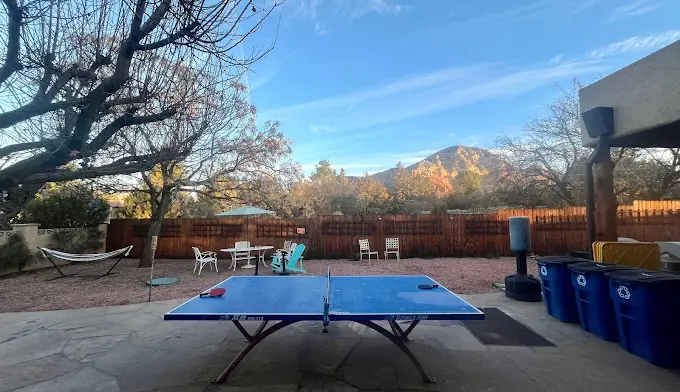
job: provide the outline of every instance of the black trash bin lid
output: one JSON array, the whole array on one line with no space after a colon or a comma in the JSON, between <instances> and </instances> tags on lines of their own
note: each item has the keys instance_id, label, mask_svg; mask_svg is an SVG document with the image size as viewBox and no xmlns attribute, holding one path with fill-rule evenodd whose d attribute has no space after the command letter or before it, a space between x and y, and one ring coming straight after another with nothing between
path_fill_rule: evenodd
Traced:
<instances>
[{"instance_id":1,"label":"black trash bin lid","mask_svg":"<svg viewBox=\"0 0 680 392\"><path fill-rule=\"evenodd\" d=\"M587 262L593 262L590 260L580 258L576 258L571 256L544 256L542 257L537 257L536 260L537 263L554 264L569 264Z\"/></svg>"},{"instance_id":2,"label":"black trash bin lid","mask_svg":"<svg viewBox=\"0 0 680 392\"><path fill-rule=\"evenodd\" d=\"M663 272L639 269L632 269L628 270L622 270L609 272L605 274L606 277L615 279L619 281L634 282L652 284L667 284L680 285L680 276Z\"/></svg>"},{"instance_id":3,"label":"black trash bin lid","mask_svg":"<svg viewBox=\"0 0 680 392\"><path fill-rule=\"evenodd\" d=\"M591 261L588 262L581 262L568 265L568 268L575 271L582 272L598 272L603 273L617 271L621 270L625 270L638 269L630 266L613 264L603 263L598 263Z\"/></svg>"}]
</instances>

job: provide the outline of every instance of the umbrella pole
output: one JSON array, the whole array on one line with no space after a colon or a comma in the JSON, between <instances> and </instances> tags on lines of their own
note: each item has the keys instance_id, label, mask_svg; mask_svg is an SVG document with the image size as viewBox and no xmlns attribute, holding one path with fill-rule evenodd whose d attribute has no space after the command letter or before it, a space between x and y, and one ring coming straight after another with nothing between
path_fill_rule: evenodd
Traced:
<instances>
[{"instance_id":1,"label":"umbrella pole","mask_svg":"<svg viewBox=\"0 0 680 392\"><path fill-rule=\"evenodd\" d=\"M151 269L149 283L148 302L151 302L152 286L153 274L153 270L154 262L152 259L152 264Z\"/></svg>"},{"instance_id":2,"label":"umbrella pole","mask_svg":"<svg viewBox=\"0 0 680 392\"><path fill-rule=\"evenodd\" d=\"M149 283L148 302L151 302L152 286L153 274L154 270L155 252L155 251L157 247L157 241L158 237L153 235L152 239L151 246L154 256L153 258L152 256L152 263L151 267Z\"/></svg>"}]
</instances>

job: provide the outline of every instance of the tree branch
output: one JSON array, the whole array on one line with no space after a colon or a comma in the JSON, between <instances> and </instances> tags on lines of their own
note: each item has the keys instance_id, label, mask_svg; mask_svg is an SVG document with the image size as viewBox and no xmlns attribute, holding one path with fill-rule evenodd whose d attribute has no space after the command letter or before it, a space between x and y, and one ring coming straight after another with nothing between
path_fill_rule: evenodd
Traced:
<instances>
[{"instance_id":1,"label":"tree branch","mask_svg":"<svg viewBox=\"0 0 680 392\"><path fill-rule=\"evenodd\" d=\"M142 26L140 30L140 39L146 36L152 32L160 23L165 16L169 9L171 4L170 0L162 0L161 4L154 10L147 20Z\"/></svg>"},{"instance_id":2,"label":"tree branch","mask_svg":"<svg viewBox=\"0 0 680 392\"><path fill-rule=\"evenodd\" d=\"M0 147L0 158L16 152L29 150L47 147L53 143L53 140L45 140L41 141L20 143L3 147Z\"/></svg>"},{"instance_id":3,"label":"tree branch","mask_svg":"<svg viewBox=\"0 0 680 392\"><path fill-rule=\"evenodd\" d=\"M139 37L135 37L140 33L140 28L147 4L147 0L136 0L135 11L131 25L130 34L131 38L135 38L139 39Z\"/></svg>"},{"instance_id":4,"label":"tree branch","mask_svg":"<svg viewBox=\"0 0 680 392\"><path fill-rule=\"evenodd\" d=\"M117 98L109 101L104 102L102 106L102 111L106 111L116 106L128 104L132 105L133 104L140 104L148 102L149 99L153 97L152 95L148 94L142 94L137 96Z\"/></svg>"},{"instance_id":5,"label":"tree branch","mask_svg":"<svg viewBox=\"0 0 680 392\"><path fill-rule=\"evenodd\" d=\"M0 69L0 85L4 83L9 77L22 68L20 61L19 63L20 41L20 31L23 18L23 12L21 7L19 7L16 0L3 0L3 1L7 8L7 16L8 20L7 31L7 50L4 63Z\"/></svg>"},{"instance_id":6,"label":"tree branch","mask_svg":"<svg viewBox=\"0 0 680 392\"><path fill-rule=\"evenodd\" d=\"M147 51L157 49L173 43L186 36L189 34L201 24L196 21L182 29L161 40L148 44L139 45L136 50L143 51Z\"/></svg>"},{"instance_id":7,"label":"tree branch","mask_svg":"<svg viewBox=\"0 0 680 392\"><path fill-rule=\"evenodd\" d=\"M95 152L102 148L108 140L116 134L121 128L134 125L144 124L162 121L173 116L177 113L177 109L173 107L153 115L137 116L127 113L108 124L84 149L84 151L91 152Z\"/></svg>"},{"instance_id":8,"label":"tree branch","mask_svg":"<svg viewBox=\"0 0 680 392\"><path fill-rule=\"evenodd\" d=\"M26 177L22 184L69 181L73 180L125 174L130 174L151 169L156 162L157 157L152 154L147 156L135 157L127 157L109 164L96 167L82 169L73 171L69 170L61 170L50 173L44 173L36 174Z\"/></svg>"},{"instance_id":9,"label":"tree branch","mask_svg":"<svg viewBox=\"0 0 680 392\"><path fill-rule=\"evenodd\" d=\"M55 82L43 96L36 96L36 100L42 103L51 102L70 80L74 78L82 78L92 80L97 79L93 72L88 71L84 70L80 70L77 65L73 65L68 69L60 74Z\"/></svg>"},{"instance_id":10,"label":"tree branch","mask_svg":"<svg viewBox=\"0 0 680 392\"><path fill-rule=\"evenodd\" d=\"M42 103L38 101L34 101L19 108L0 114L0 129L6 128L21 122L46 113L74 106L78 104L82 100L73 100L71 101L62 101L51 103Z\"/></svg>"}]
</instances>

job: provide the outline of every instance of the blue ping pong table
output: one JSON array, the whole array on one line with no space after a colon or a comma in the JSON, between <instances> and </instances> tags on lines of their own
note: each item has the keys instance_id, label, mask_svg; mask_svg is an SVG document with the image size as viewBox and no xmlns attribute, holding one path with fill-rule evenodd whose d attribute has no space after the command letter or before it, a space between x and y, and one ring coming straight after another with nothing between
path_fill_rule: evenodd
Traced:
<instances>
[{"instance_id":1,"label":"blue ping pong table","mask_svg":"<svg viewBox=\"0 0 680 392\"><path fill-rule=\"evenodd\" d=\"M326 277L312 276L232 276L212 288L223 287L227 292L221 297L195 297L166 313L163 320L230 320L246 339L247 344L213 383L223 383L252 348L268 336L287 326L300 321L322 321L324 332L331 321L352 321L373 329L393 342L411 361L426 382L435 382L404 343L410 341L409 335L421 320L484 320L484 314L449 290L426 276L330 276L330 270ZM248 333L241 323L243 321L261 321L254 334ZM388 322L392 332L374 322L380 320ZM439 285L430 289L418 288L422 284ZM404 331L398 321L411 322ZM270 320L279 322L266 328Z\"/></svg>"}]
</instances>

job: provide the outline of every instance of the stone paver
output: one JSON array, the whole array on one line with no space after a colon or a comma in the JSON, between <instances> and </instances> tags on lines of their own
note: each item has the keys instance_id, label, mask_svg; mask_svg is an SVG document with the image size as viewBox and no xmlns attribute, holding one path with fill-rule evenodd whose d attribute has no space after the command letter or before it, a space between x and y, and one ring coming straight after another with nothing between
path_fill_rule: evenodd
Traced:
<instances>
[{"instance_id":1,"label":"stone paver","mask_svg":"<svg viewBox=\"0 0 680 392\"><path fill-rule=\"evenodd\" d=\"M120 391L115 378L91 367L86 367L74 372L66 374L50 380L15 390L17 392L34 392L57 391L82 392L116 392Z\"/></svg>"},{"instance_id":2,"label":"stone paver","mask_svg":"<svg viewBox=\"0 0 680 392\"><path fill-rule=\"evenodd\" d=\"M643 360L625 352L616 344L605 342L583 331L576 325L563 324L546 315L543 304L528 304L509 300L499 294L484 294L466 297L477 306L498 307L553 342L557 347L537 348L484 346L458 322L424 322L413 331L411 349L437 381L434 385L423 383L410 361L389 340L357 323L332 323L327 334L322 333L319 323L298 323L279 331L258 345L231 376L227 384L213 385L209 381L220 372L244 345L244 338L229 322L163 322L162 314L181 302L176 300L114 307L47 312L0 314L0 391L70 391L181 392L330 391L344 392L367 391L536 391L631 392L635 391L676 392L680 389L680 374L653 366ZM255 330L256 323L244 323L249 330Z\"/></svg>"},{"instance_id":3,"label":"stone paver","mask_svg":"<svg viewBox=\"0 0 680 392\"><path fill-rule=\"evenodd\" d=\"M68 340L62 331L56 331L46 330L19 337L15 339L9 339L0 345L0 368L6 367L50 356L61 352Z\"/></svg>"},{"instance_id":4,"label":"stone paver","mask_svg":"<svg viewBox=\"0 0 680 392\"><path fill-rule=\"evenodd\" d=\"M0 391L6 391L28 386L61 376L65 374L74 372L82 368L81 364L71 361L64 356L60 354L21 363L7 367L0 368Z\"/></svg>"}]
</instances>

